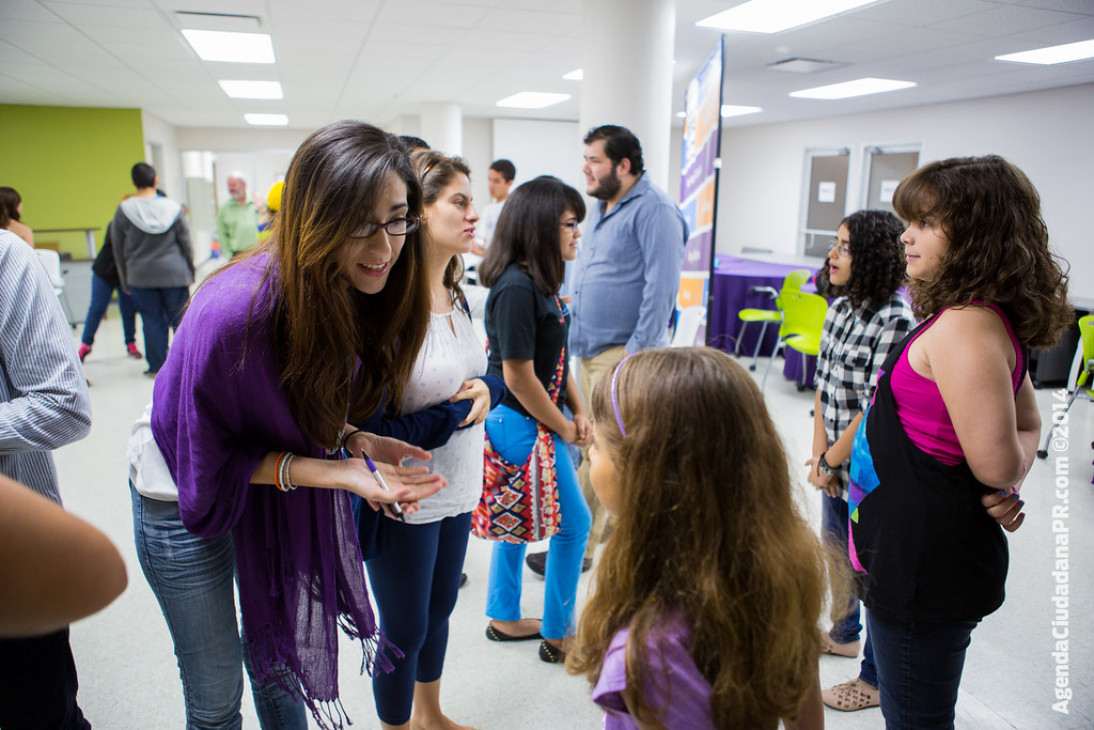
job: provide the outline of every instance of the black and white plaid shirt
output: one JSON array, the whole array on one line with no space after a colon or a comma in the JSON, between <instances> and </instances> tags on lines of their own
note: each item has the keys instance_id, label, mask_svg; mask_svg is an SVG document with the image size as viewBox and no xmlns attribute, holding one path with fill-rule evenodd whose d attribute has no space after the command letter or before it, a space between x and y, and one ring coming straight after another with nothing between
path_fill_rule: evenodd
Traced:
<instances>
[{"instance_id":1,"label":"black and white plaid shirt","mask_svg":"<svg viewBox=\"0 0 1094 730\"><path fill-rule=\"evenodd\" d=\"M914 328L915 320L910 306L899 294L895 294L875 312L862 305L855 310L846 297L837 298L829 307L824 323L816 369L815 384L819 397L829 446L834 443L855 418L868 404L878 379L880 367L891 349ZM847 484L846 463L840 467L841 482Z\"/></svg>"}]
</instances>

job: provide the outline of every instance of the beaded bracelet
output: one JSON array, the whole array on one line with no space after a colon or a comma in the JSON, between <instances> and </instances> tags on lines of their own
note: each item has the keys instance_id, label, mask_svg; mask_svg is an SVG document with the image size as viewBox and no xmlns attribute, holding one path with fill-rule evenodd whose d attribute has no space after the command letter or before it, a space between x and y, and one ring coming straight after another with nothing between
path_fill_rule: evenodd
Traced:
<instances>
[{"instance_id":1,"label":"beaded bracelet","mask_svg":"<svg viewBox=\"0 0 1094 730\"><path fill-rule=\"evenodd\" d=\"M285 461L284 468L283 491L292 491L296 489L296 485L292 485L290 476L291 472L291 464L296 455L290 452Z\"/></svg>"},{"instance_id":2,"label":"beaded bracelet","mask_svg":"<svg viewBox=\"0 0 1094 730\"><path fill-rule=\"evenodd\" d=\"M283 451L278 456L275 463L275 486L281 491L287 491L284 485L283 475L285 462L291 452Z\"/></svg>"}]
</instances>

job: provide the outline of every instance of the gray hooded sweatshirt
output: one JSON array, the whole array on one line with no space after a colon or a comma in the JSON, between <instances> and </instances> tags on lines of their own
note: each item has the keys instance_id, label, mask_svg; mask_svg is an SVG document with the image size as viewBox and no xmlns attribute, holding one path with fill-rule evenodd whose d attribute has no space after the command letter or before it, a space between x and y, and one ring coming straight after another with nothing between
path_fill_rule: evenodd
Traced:
<instances>
[{"instance_id":1,"label":"gray hooded sweatshirt","mask_svg":"<svg viewBox=\"0 0 1094 730\"><path fill-rule=\"evenodd\" d=\"M189 286L194 281L194 266L189 231L180 203L163 197L150 198L132 197L122 202L117 209L111 228L111 234L120 281L123 287L164 288Z\"/></svg>"}]
</instances>

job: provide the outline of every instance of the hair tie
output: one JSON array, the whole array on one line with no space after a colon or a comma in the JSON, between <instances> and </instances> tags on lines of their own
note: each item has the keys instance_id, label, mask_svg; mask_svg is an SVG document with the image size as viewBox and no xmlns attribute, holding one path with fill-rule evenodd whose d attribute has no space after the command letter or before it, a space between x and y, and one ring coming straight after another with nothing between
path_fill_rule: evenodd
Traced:
<instances>
[{"instance_id":1,"label":"hair tie","mask_svg":"<svg viewBox=\"0 0 1094 730\"><path fill-rule=\"evenodd\" d=\"M619 375L625 363L634 353L625 356L616 367L612 377L611 388L611 401L616 422L622 436L625 437L626 435L619 407L617 388Z\"/></svg>"}]
</instances>

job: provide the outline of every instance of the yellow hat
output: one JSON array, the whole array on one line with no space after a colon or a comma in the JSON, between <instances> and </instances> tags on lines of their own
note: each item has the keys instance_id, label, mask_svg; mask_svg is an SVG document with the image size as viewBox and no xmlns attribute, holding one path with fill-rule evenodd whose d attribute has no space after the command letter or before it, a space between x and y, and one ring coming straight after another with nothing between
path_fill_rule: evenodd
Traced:
<instances>
[{"instance_id":1,"label":"yellow hat","mask_svg":"<svg viewBox=\"0 0 1094 730\"><path fill-rule=\"evenodd\" d=\"M279 210L281 203L282 194L284 183L282 182L277 182L269 190L267 198L267 207L271 212L275 212Z\"/></svg>"}]
</instances>

